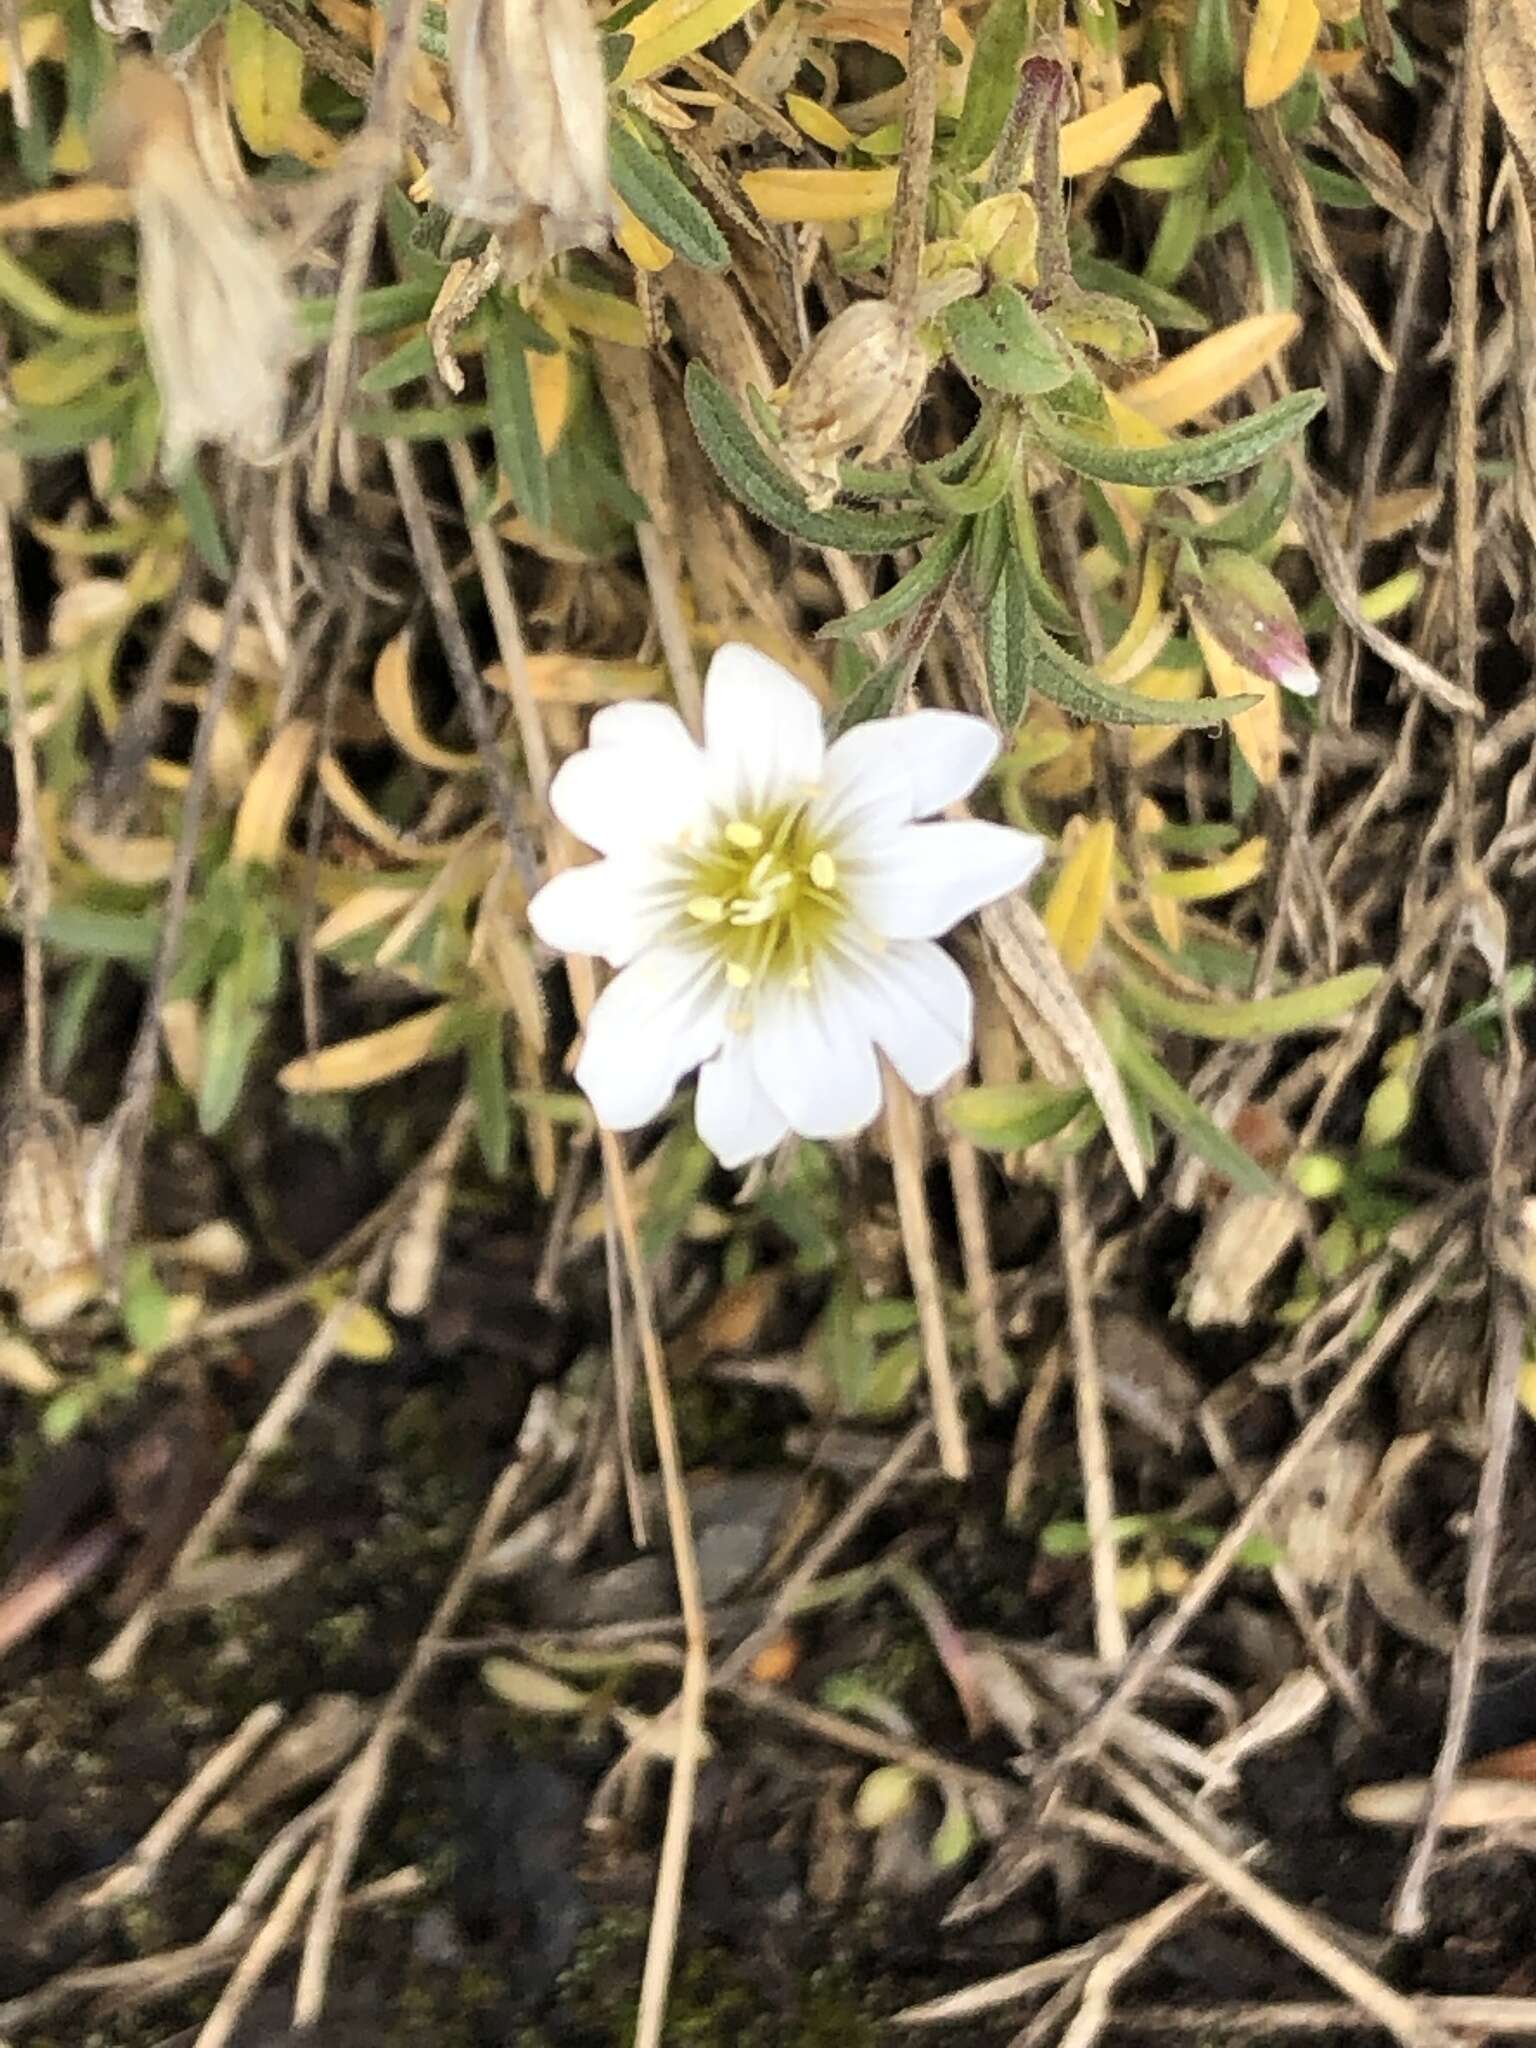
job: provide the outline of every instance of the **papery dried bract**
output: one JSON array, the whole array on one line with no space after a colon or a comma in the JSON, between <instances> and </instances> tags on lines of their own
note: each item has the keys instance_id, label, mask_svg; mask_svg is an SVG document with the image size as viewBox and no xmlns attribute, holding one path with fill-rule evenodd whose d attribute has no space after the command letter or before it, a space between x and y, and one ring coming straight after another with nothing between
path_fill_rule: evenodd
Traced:
<instances>
[{"instance_id":1,"label":"papery dried bract","mask_svg":"<svg viewBox=\"0 0 1536 2048\"><path fill-rule=\"evenodd\" d=\"M99 127L96 153L103 169L124 179L132 195L141 244L140 303L149 355L163 406L163 460L173 473L204 443L230 447L251 460L272 452L283 424L288 374L299 344L281 261L233 201L208 178L197 150L187 95L171 77L144 62L124 65Z\"/></svg>"},{"instance_id":2,"label":"papery dried bract","mask_svg":"<svg viewBox=\"0 0 1536 2048\"><path fill-rule=\"evenodd\" d=\"M506 271L515 281L567 248L604 246L613 225L608 183L606 84L597 33L584 0L457 0L450 13L449 62L457 118L453 145L431 166L437 195L450 209L502 233Z\"/></svg>"},{"instance_id":3,"label":"papery dried bract","mask_svg":"<svg viewBox=\"0 0 1536 2048\"><path fill-rule=\"evenodd\" d=\"M884 300L867 300L848 307L830 322L792 372L779 401L783 460L805 490L812 507L829 505L838 488L840 459L854 448L876 461L895 445L920 401L931 364L912 317Z\"/></svg>"}]
</instances>

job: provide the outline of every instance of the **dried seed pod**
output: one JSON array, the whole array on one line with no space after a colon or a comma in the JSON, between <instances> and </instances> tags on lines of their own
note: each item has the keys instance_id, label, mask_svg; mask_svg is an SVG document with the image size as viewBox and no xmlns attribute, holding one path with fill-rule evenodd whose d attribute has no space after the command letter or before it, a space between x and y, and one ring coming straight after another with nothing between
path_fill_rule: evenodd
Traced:
<instances>
[{"instance_id":1,"label":"dried seed pod","mask_svg":"<svg viewBox=\"0 0 1536 2048\"><path fill-rule=\"evenodd\" d=\"M608 188L606 84L597 33L585 0L457 0L450 10L449 63L456 113L454 144L432 164L433 185L444 205L501 233L505 274L516 281L567 248L603 246L611 232L612 211Z\"/></svg>"},{"instance_id":2,"label":"dried seed pod","mask_svg":"<svg viewBox=\"0 0 1536 2048\"><path fill-rule=\"evenodd\" d=\"M860 449L867 458L876 461L895 445L922 397L930 364L914 317L883 300L867 300L851 305L831 321L793 371L779 399L783 458L815 508L829 504L837 492L840 458L851 449Z\"/></svg>"},{"instance_id":3,"label":"dried seed pod","mask_svg":"<svg viewBox=\"0 0 1536 2048\"><path fill-rule=\"evenodd\" d=\"M281 261L231 199L205 173L195 138L193 112L186 90L167 73L140 59L123 63L98 125L95 152L103 173L127 184L133 199L141 247L140 298L147 345L163 408L163 458L173 473L205 442L228 447L253 460L272 453L283 423L289 369L299 344Z\"/></svg>"}]
</instances>

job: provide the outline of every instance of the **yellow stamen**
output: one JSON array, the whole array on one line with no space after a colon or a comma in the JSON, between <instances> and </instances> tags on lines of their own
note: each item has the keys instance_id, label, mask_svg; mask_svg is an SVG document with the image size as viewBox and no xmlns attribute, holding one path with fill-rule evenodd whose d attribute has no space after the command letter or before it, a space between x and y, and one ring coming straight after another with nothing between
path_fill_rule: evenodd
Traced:
<instances>
[{"instance_id":1,"label":"yellow stamen","mask_svg":"<svg viewBox=\"0 0 1536 2048\"><path fill-rule=\"evenodd\" d=\"M790 985L792 989L803 992L809 991L812 985L809 969L800 968L790 977Z\"/></svg>"},{"instance_id":2,"label":"yellow stamen","mask_svg":"<svg viewBox=\"0 0 1536 2048\"><path fill-rule=\"evenodd\" d=\"M688 916L698 922L709 925L723 921L726 915L726 905L717 897L702 895L690 899L686 907Z\"/></svg>"},{"instance_id":3,"label":"yellow stamen","mask_svg":"<svg viewBox=\"0 0 1536 2048\"><path fill-rule=\"evenodd\" d=\"M760 827L746 820L735 820L725 826L723 835L728 843L743 851L753 851L763 844L764 835Z\"/></svg>"},{"instance_id":4,"label":"yellow stamen","mask_svg":"<svg viewBox=\"0 0 1536 2048\"><path fill-rule=\"evenodd\" d=\"M752 977L750 971L739 962L729 962L725 970L725 978L729 986L738 989L745 989L751 985Z\"/></svg>"},{"instance_id":5,"label":"yellow stamen","mask_svg":"<svg viewBox=\"0 0 1536 2048\"><path fill-rule=\"evenodd\" d=\"M837 868L833 857L823 849L813 856L809 865L809 878L813 886L824 891L831 891L837 884Z\"/></svg>"},{"instance_id":6,"label":"yellow stamen","mask_svg":"<svg viewBox=\"0 0 1536 2048\"><path fill-rule=\"evenodd\" d=\"M729 920L733 927L743 928L765 923L775 915L775 906L770 895L734 899Z\"/></svg>"}]
</instances>

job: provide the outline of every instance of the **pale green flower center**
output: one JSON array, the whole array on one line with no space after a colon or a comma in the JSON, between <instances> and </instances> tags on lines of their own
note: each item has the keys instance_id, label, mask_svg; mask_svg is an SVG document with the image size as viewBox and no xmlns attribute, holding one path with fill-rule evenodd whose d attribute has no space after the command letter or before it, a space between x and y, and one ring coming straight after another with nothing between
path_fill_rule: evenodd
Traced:
<instances>
[{"instance_id":1,"label":"pale green flower center","mask_svg":"<svg viewBox=\"0 0 1536 2048\"><path fill-rule=\"evenodd\" d=\"M811 963L849 915L836 858L809 822L809 806L801 802L782 805L756 816L735 816L718 822L702 846L680 848L675 873L681 911L693 940L717 953L729 986L744 991L773 978L808 987Z\"/></svg>"}]
</instances>

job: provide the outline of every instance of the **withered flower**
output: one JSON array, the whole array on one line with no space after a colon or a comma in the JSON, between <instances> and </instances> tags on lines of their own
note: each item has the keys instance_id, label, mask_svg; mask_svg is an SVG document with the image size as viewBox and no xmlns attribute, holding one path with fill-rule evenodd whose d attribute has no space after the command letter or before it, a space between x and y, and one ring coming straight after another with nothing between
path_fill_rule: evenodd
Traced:
<instances>
[{"instance_id":1,"label":"withered flower","mask_svg":"<svg viewBox=\"0 0 1536 2048\"><path fill-rule=\"evenodd\" d=\"M143 60L124 62L98 125L95 154L101 171L126 183L133 199L141 250L140 303L149 356L163 406L163 462L175 473L204 442L228 447L253 460L271 453L282 427L290 366L299 348L282 262L230 196L208 177L196 143L192 110L186 90L172 76Z\"/></svg>"},{"instance_id":2,"label":"withered flower","mask_svg":"<svg viewBox=\"0 0 1536 2048\"><path fill-rule=\"evenodd\" d=\"M834 317L793 370L777 402L782 429L781 456L815 508L826 507L837 493L840 459L854 448L876 461L894 447L922 397L931 361L920 337L917 318L884 300L865 300L850 306Z\"/></svg>"},{"instance_id":3,"label":"withered flower","mask_svg":"<svg viewBox=\"0 0 1536 2048\"><path fill-rule=\"evenodd\" d=\"M1184 592L1191 613L1229 655L1249 671L1299 696L1316 695L1320 681L1309 655L1303 630L1287 593L1268 569L1250 557L1226 548L1213 550L1202 566L1200 581Z\"/></svg>"},{"instance_id":4,"label":"withered flower","mask_svg":"<svg viewBox=\"0 0 1536 2048\"><path fill-rule=\"evenodd\" d=\"M431 167L437 196L452 210L497 231L503 242L504 272L516 282L565 249L603 246L611 231L607 144L607 91L597 31L585 0L455 0L450 10L449 63L456 113L454 143Z\"/></svg>"}]
</instances>

